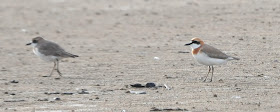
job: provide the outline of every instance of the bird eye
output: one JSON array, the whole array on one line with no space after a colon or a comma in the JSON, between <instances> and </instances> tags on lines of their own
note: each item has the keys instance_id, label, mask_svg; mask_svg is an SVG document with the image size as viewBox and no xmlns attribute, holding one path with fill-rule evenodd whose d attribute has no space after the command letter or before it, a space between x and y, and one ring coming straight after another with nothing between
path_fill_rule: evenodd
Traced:
<instances>
[{"instance_id":1,"label":"bird eye","mask_svg":"<svg viewBox=\"0 0 280 112\"><path fill-rule=\"evenodd\" d=\"M38 41L37 40L33 40L32 43L37 43Z\"/></svg>"}]
</instances>

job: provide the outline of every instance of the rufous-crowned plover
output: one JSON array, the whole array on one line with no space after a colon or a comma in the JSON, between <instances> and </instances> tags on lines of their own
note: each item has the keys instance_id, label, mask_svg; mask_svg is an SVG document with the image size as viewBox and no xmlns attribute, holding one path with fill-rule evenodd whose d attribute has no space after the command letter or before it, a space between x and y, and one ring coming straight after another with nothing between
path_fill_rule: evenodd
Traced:
<instances>
[{"instance_id":1,"label":"rufous-crowned plover","mask_svg":"<svg viewBox=\"0 0 280 112\"><path fill-rule=\"evenodd\" d=\"M232 60L239 60L239 58L234 57L226 55L226 54L215 48L211 46L204 43L201 39L197 38L194 38L190 41L192 42L184 45L186 46L190 46L192 49L192 54L194 58L195 58L198 63L205 65L209 67L209 70L205 79L204 78L204 82L205 82L211 70L212 70L212 75L210 81L211 83L212 81L214 69L213 65L217 65L224 64L229 61Z\"/></svg>"}]
</instances>

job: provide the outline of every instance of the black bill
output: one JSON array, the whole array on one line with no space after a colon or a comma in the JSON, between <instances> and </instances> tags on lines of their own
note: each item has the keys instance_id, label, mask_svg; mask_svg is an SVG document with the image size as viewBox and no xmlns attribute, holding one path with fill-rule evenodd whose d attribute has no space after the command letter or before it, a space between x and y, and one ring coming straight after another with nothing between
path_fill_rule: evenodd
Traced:
<instances>
[{"instance_id":1,"label":"black bill","mask_svg":"<svg viewBox=\"0 0 280 112\"><path fill-rule=\"evenodd\" d=\"M184 45L186 46L191 45L193 43L188 43L186 44Z\"/></svg>"},{"instance_id":2,"label":"black bill","mask_svg":"<svg viewBox=\"0 0 280 112\"><path fill-rule=\"evenodd\" d=\"M31 45L31 43L27 43L26 45Z\"/></svg>"}]
</instances>

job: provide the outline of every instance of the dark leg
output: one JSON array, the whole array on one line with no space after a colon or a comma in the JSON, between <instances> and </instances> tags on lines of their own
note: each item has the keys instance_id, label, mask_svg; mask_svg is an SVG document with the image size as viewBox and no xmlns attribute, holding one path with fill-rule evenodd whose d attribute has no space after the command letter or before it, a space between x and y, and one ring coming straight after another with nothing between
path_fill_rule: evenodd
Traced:
<instances>
[{"instance_id":1,"label":"dark leg","mask_svg":"<svg viewBox=\"0 0 280 112\"><path fill-rule=\"evenodd\" d=\"M54 66L49 76L49 78L52 74L56 66L56 62L54 62Z\"/></svg>"},{"instance_id":2,"label":"dark leg","mask_svg":"<svg viewBox=\"0 0 280 112\"><path fill-rule=\"evenodd\" d=\"M57 71L60 76L62 76L62 74L59 70L59 60L55 61L57 62Z\"/></svg>"},{"instance_id":3,"label":"dark leg","mask_svg":"<svg viewBox=\"0 0 280 112\"><path fill-rule=\"evenodd\" d=\"M208 65L209 69L209 70L205 79L203 82L205 82L211 70L211 67L209 66Z\"/></svg>"},{"instance_id":4,"label":"dark leg","mask_svg":"<svg viewBox=\"0 0 280 112\"><path fill-rule=\"evenodd\" d=\"M213 65L212 68L212 74L210 82L212 82L213 75L214 69Z\"/></svg>"}]
</instances>

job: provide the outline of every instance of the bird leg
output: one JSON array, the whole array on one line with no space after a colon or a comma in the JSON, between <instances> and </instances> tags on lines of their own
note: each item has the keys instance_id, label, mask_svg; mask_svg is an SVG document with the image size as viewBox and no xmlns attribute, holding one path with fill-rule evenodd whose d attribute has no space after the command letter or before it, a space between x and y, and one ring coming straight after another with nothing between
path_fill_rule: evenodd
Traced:
<instances>
[{"instance_id":1,"label":"bird leg","mask_svg":"<svg viewBox=\"0 0 280 112\"><path fill-rule=\"evenodd\" d=\"M57 69L56 69L59 75L62 76L62 74L59 70L59 60L58 59L56 60L57 64Z\"/></svg>"},{"instance_id":2,"label":"bird leg","mask_svg":"<svg viewBox=\"0 0 280 112\"><path fill-rule=\"evenodd\" d=\"M212 82L213 75L214 69L213 65L212 68L212 74L210 82ZM210 66L209 65L209 67L210 67Z\"/></svg>"},{"instance_id":3,"label":"bird leg","mask_svg":"<svg viewBox=\"0 0 280 112\"><path fill-rule=\"evenodd\" d=\"M56 66L56 62L54 62L54 66L49 76L49 78L52 74Z\"/></svg>"},{"instance_id":4,"label":"bird leg","mask_svg":"<svg viewBox=\"0 0 280 112\"><path fill-rule=\"evenodd\" d=\"M209 66L208 65L209 69L209 70L206 77L203 82L205 82L211 70L211 67Z\"/></svg>"}]
</instances>

